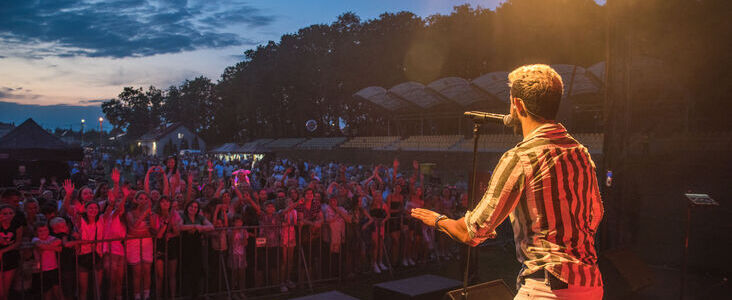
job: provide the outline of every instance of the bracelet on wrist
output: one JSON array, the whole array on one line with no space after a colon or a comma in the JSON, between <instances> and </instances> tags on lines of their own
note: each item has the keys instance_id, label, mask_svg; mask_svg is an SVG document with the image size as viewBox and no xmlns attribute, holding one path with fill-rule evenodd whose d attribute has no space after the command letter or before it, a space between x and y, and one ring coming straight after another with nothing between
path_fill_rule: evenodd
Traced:
<instances>
[{"instance_id":1,"label":"bracelet on wrist","mask_svg":"<svg viewBox=\"0 0 732 300\"><path fill-rule=\"evenodd\" d=\"M447 216L443 215L438 215L440 216L437 216L434 223L434 227L437 228L438 228L438 225L439 221L446 219L447 219Z\"/></svg>"}]
</instances>

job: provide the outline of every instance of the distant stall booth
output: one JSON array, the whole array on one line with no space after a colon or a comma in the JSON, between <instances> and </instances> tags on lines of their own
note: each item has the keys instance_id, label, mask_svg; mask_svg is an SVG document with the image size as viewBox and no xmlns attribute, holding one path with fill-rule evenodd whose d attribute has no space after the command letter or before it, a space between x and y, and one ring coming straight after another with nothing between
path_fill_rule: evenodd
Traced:
<instances>
[{"instance_id":1,"label":"distant stall booth","mask_svg":"<svg viewBox=\"0 0 732 300\"><path fill-rule=\"evenodd\" d=\"M69 161L82 161L84 152L80 146L67 144L42 128L31 119L29 119L0 138L0 187L18 187L22 189L28 189L39 185L40 178L49 178L53 176L64 178L69 175ZM19 166L25 166L25 174L19 173Z\"/></svg>"},{"instance_id":2,"label":"distant stall booth","mask_svg":"<svg viewBox=\"0 0 732 300\"><path fill-rule=\"evenodd\" d=\"M242 161L244 160L252 162L252 166L262 160L269 151L267 148L263 147L264 142L271 142L273 139L263 139L267 141L261 141L259 140L245 144L240 146L235 143L226 143L208 152L210 154L223 161Z\"/></svg>"}]
</instances>

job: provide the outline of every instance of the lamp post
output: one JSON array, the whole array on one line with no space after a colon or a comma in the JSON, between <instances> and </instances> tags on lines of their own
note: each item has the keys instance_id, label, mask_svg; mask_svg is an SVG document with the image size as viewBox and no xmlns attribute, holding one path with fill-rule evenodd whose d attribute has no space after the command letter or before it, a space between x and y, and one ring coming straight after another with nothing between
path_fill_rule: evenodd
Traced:
<instances>
[{"instance_id":1,"label":"lamp post","mask_svg":"<svg viewBox=\"0 0 732 300\"><path fill-rule=\"evenodd\" d=\"M98 146L101 152L102 140L102 131L103 117L99 117L99 146Z\"/></svg>"},{"instance_id":2,"label":"lamp post","mask_svg":"<svg viewBox=\"0 0 732 300\"><path fill-rule=\"evenodd\" d=\"M81 119L81 145L83 148L84 144L84 131L85 123L85 119Z\"/></svg>"}]
</instances>

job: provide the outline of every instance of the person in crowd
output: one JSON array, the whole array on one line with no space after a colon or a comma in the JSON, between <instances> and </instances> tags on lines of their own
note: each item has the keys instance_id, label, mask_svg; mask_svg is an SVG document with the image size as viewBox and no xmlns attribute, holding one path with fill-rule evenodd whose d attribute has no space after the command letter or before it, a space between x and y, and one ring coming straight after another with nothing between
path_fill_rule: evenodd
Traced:
<instances>
[{"instance_id":1,"label":"person in crowd","mask_svg":"<svg viewBox=\"0 0 732 300\"><path fill-rule=\"evenodd\" d=\"M229 248L229 265L232 270L232 277L233 289L238 290L244 289L245 277L245 269L247 268L246 253L246 248L248 241L248 231L243 228L244 224L242 215L238 214L234 214L231 218L233 228L228 230Z\"/></svg>"},{"instance_id":2,"label":"person in crowd","mask_svg":"<svg viewBox=\"0 0 732 300\"><path fill-rule=\"evenodd\" d=\"M274 202L268 201L265 205L264 213L260 218L260 236L266 238L265 249L262 253L258 253L258 259L257 263L262 274L266 280L265 285L273 285L279 283L281 292L289 291L286 285L278 279L280 270L278 266L281 255L279 252L281 238L280 234L282 229L281 225L282 219L280 215L276 212Z\"/></svg>"},{"instance_id":3,"label":"person in crowd","mask_svg":"<svg viewBox=\"0 0 732 300\"><path fill-rule=\"evenodd\" d=\"M30 188L32 184L32 179L30 175L26 172L26 166L24 165L19 165L18 167L18 171L13 178L13 184L16 188L24 190L26 190Z\"/></svg>"},{"instance_id":4,"label":"person in crowd","mask_svg":"<svg viewBox=\"0 0 732 300\"><path fill-rule=\"evenodd\" d=\"M36 232L36 236L31 240L34 247L34 256L37 263L37 268L42 273L36 278L34 278L34 282L38 282L38 284L45 300L59 299L61 300L65 299L63 294L59 286L59 275L57 255L62 249L62 241L55 237L50 235L50 231L47 222L40 222L35 226Z\"/></svg>"},{"instance_id":5,"label":"person in crowd","mask_svg":"<svg viewBox=\"0 0 732 300\"><path fill-rule=\"evenodd\" d=\"M396 183L396 174L398 166L398 161L395 159L394 170L393 168L394 178L393 182L395 183L392 187L393 191L387 196L387 206L389 209L389 213L390 217L387 221L386 226L391 239L391 252L390 257L393 265L397 265L401 248L400 249L402 226L403 222L402 217L402 213L404 209L404 197L401 192L402 192L401 185L397 184ZM402 259L403 266L407 266L406 259Z\"/></svg>"},{"instance_id":6,"label":"person in crowd","mask_svg":"<svg viewBox=\"0 0 732 300\"><path fill-rule=\"evenodd\" d=\"M99 205L95 202L85 202L84 213L76 213L71 216L72 221L80 234L80 246L78 252L78 259L79 273L78 277L79 291L79 298L83 300L87 299L89 291L89 281L92 280L95 288L91 291L95 295L100 295L101 282L103 278L102 267L103 243L98 241L103 240L104 232L104 219L100 217L100 210ZM93 274L94 278L89 278L89 273Z\"/></svg>"},{"instance_id":7,"label":"person in crowd","mask_svg":"<svg viewBox=\"0 0 732 300\"><path fill-rule=\"evenodd\" d=\"M301 245L305 251L305 255L308 260L310 270L313 270L311 265L317 265L316 261L321 258L314 255L319 252L317 248L319 244L313 242L320 240L321 231L321 227L323 220L322 210L320 201L316 198L314 190L310 189L306 189L303 193L303 199L299 200L296 209L298 213L298 218L300 227L301 241Z\"/></svg>"},{"instance_id":8,"label":"person in crowd","mask_svg":"<svg viewBox=\"0 0 732 300\"><path fill-rule=\"evenodd\" d=\"M351 222L351 217L344 207L338 205L338 197L332 194L329 198L329 202L324 211L325 221L328 225L330 230L329 232L330 244L329 250L330 254L333 259L329 259L330 269L334 268L333 263L337 267L340 261L341 247L345 239L345 232L346 224Z\"/></svg>"},{"instance_id":9,"label":"person in crowd","mask_svg":"<svg viewBox=\"0 0 732 300\"><path fill-rule=\"evenodd\" d=\"M67 220L61 217L57 217L50 219L49 225L51 229L51 235L60 240L63 246L59 257L61 272L61 281L62 293L65 298L71 298L74 296L76 273L76 269L75 248L78 243L77 239L80 238L78 232L72 233L69 229L69 224ZM124 263L122 268L124 270Z\"/></svg>"},{"instance_id":10,"label":"person in crowd","mask_svg":"<svg viewBox=\"0 0 732 300\"><path fill-rule=\"evenodd\" d=\"M282 249L281 276L283 284L287 286L287 288L295 288L295 283L291 280L294 264L294 252L296 244L296 231L295 226L297 222L298 213L294 208L300 203L293 201L293 198L286 198L285 207L280 213L282 218L281 241Z\"/></svg>"},{"instance_id":11,"label":"person in crowd","mask_svg":"<svg viewBox=\"0 0 732 300\"><path fill-rule=\"evenodd\" d=\"M103 235L105 240L113 240L104 243L104 267L106 271L109 284L108 299L121 299L123 295L122 291L124 279L126 262L125 261L125 250L122 239L127 236L126 215L126 202L132 191L128 187L120 188L120 174L117 169L113 169L111 176L114 184L114 189L108 192L108 197L104 217L104 222L105 226Z\"/></svg>"},{"instance_id":12,"label":"person in crowd","mask_svg":"<svg viewBox=\"0 0 732 300\"><path fill-rule=\"evenodd\" d=\"M175 156L169 156L166 160L166 176L169 181L169 186L170 192L174 195L182 192L182 186L183 184L179 167L178 158Z\"/></svg>"},{"instance_id":13,"label":"person in crowd","mask_svg":"<svg viewBox=\"0 0 732 300\"><path fill-rule=\"evenodd\" d=\"M353 227L355 227L354 233L349 240L352 241L349 253L356 254L358 255L351 255L352 259L346 264L347 268L351 267L350 272L362 271L363 270L359 267L368 266L367 254L371 249L371 236L373 228L372 224L374 221L363 206L357 205L352 208L352 217Z\"/></svg>"},{"instance_id":14,"label":"person in crowd","mask_svg":"<svg viewBox=\"0 0 732 300\"><path fill-rule=\"evenodd\" d=\"M420 252L424 252L426 245L424 242L423 228L420 221L413 218L407 218L408 232L407 231L408 240L407 245L409 245L407 250L405 251L407 258L408 265L415 266L415 260L420 256ZM423 192L421 185L416 185L412 192L405 208L405 212L410 213L412 209L424 207Z\"/></svg>"},{"instance_id":15,"label":"person in crowd","mask_svg":"<svg viewBox=\"0 0 732 300\"><path fill-rule=\"evenodd\" d=\"M383 244L384 240L385 224L389 217L389 208L383 201L382 196L382 192L377 190L372 195L373 201L369 208L369 215L374 219L372 224L373 228L371 236L372 250L372 263L374 272L377 274L384 270L389 270L383 262L384 248Z\"/></svg>"},{"instance_id":16,"label":"person in crowd","mask_svg":"<svg viewBox=\"0 0 732 300\"><path fill-rule=\"evenodd\" d=\"M242 191L237 185L233 189L239 200L244 205L242 218L244 226L247 226L247 234L248 240L246 244L246 252L250 254L246 256L248 268L246 270L246 286L253 287L255 282L254 258L255 254L257 232L256 228L259 224L259 216L263 213L258 202L263 200L267 200L267 192L263 189L258 193L253 193L255 196L259 194L260 196L256 198L253 198L248 190Z\"/></svg>"},{"instance_id":17,"label":"person in crowd","mask_svg":"<svg viewBox=\"0 0 732 300\"><path fill-rule=\"evenodd\" d=\"M83 186L77 190L75 189L75 185L72 181L68 179L64 181L63 188L65 193L63 202L62 203L61 211L65 213L68 216L73 216L84 212L86 205L94 200L94 193L90 187ZM75 190L78 193L74 193Z\"/></svg>"},{"instance_id":18,"label":"person in crowd","mask_svg":"<svg viewBox=\"0 0 732 300\"><path fill-rule=\"evenodd\" d=\"M169 195L169 186L167 177L164 170L161 166L153 166L148 169L145 177L144 190L146 194L150 197L150 199L153 203L157 203L161 195ZM162 189L158 188L151 190L150 179L152 174L158 175L156 183L155 183L157 187L162 185Z\"/></svg>"},{"instance_id":19,"label":"person in crowd","mask_svg":"<svg viewBox=\"0 0 732 300\"><path fill-rule=\"evenodd\" d=\"M8 204L0 204L0 283L0 300L8 299L11 285L13 281L16 271L20 265L20 254L19 250L23 235L23 225L19 221L15 221L16 210Z\"/></svg>"},{"instance_id":20,"label":"person in crowd","mask_svg":"<svg viewBox=\"0 0 732 300\"><path fill-rule=\"evenodd\" d=\"M130 266L132 270L132 282L134 297L135 300L146 300L150 298L151 275L151 267L153 260L153 245L151 229L151 213L152 207L150 196L144 191L137 191L133 199L133 208L126 212L126 220L128 236L126 243L127 262Z\"/></svg>"},{"instance_id":21,"label":"person in crowd","mask_svg":"<svg viewBox=\"0 0 732 300\"><path fill-rule=\"evenodd\" d=\"M182 286L188 291L189 296L193 299L198 299L201 286L201 281L203 273L203 267L201 258L203 254L202 233L208 232L214 229L213 225L199 212L200 208L198 201L194 201L188 202L184 209L182 217L182 224L180 227L181 232L182 262L186 267L186 271L182 272L183 278Z\"/></svg>"},{"instance_id":22,"label":"person in crowd","mask_svg":"<svg viewBox=\"0 0 732 300\"><path fill-rule=\"evenodd\" d=\"M208 274L209 286L209 290L216 292L221 290L223 282L222 278L225 271L223 262L225 261L227 246L227 238L225 228L229 226L228 219L226 212L229 210L230 204L223 205L221 198L215 198L204 208L204 216L211 221L215 229L208 234L210 247L208 253L208 266L209 270Z\"/></svg>"},{"instance_id":23,"label":"person in crowd","mask_svg":"<svg viewBox=\"0 0 732 300\"><path fill-rule=\"evenodd\" d=\"M163 195L155 206L151 219L152 230L155 237L155 247L156 299L163 299L169 297L174 300L176 293L176 277L178 259L180 252L180 227L182 224L182 220L177 211L172 208L172 203L169 197Z\"/></svg>"}]
</instances>

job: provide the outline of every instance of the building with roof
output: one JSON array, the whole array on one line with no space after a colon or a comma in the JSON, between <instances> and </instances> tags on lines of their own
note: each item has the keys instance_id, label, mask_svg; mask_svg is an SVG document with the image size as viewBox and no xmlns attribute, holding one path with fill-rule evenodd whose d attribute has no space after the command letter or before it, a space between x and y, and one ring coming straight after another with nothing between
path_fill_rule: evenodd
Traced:
<instances>
[{"instance_id":1,"label":"building with roof","mask_svg":"<svg viewBox=\"0 0 732 300\"><path fill-rule=\"evenodd\" d=\"M202 139L183 125L179 123L160 127L143 135L137 139L137 145L141 148L143 153L147 155L160 156L175 153L179 150L188 149L193 149L205 151L206 145ZM170 149L169 153L165 153L165 145L171 145L175 149Z\"/></svg>"}]
</instances>

